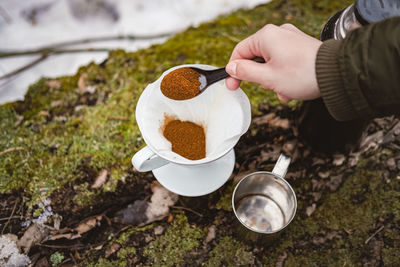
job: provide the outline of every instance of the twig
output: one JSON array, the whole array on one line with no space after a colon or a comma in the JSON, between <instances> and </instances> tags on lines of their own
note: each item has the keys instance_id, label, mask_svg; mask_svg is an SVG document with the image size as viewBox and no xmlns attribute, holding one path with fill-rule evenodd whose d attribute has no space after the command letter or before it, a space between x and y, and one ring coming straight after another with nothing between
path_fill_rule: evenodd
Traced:
<instances>
[{"instance_id":1,"label":"twig","mask_svg":"<svg viewBox=\"0 0 400 267\"><path fill-rule=\"evenodd\" d=\"M121 120L128 121L129 119L129 117L125 116L109 116L108 119L111 120Z\"/></svg>"},{"instance_id":2,"label":"twig","mask_svg":"<svg viewBox=\"0 0 400 267\"><path fill-rule=\"evenodd\" d=\"M48 54L43 54L40 58L36 59L33 61L27 64L22 67L10 72L5 74L6 75L0 76L0 80L8 78L18 74L35 65L46 59L48 56Z\"/></svg>"},{"instance_id":3,"label":"twig","mask_svg":"<svg viewBox=\"0 0 400 267\"><path fill-rule=\"evenodd\" d=\"M61 262L59 266L63 266L64 264L72 260L69 258L68 258L66 259L65 260Z\"/></svg>"},{"instance_id":4,"label":"twig","mask_svg":"<svg viewBox=\"0 0 400 267\"><path fill-rule=\"evenodd\" d=\"M199 217L203 217L203 215L198 212L195 211L189 208L184 207L180 206L172 206L170 207L176 209L180 210L184 210L189 211L199 216Z\"/></svg>"},{"instance_id":5,"label":"twig","mask_svg":"<svg viewBox=\"0 0 400 267\"><path fill-rule=\"evenodd\" d=\"M76 266L78 266L78 265L75 258L71 252L69 254L73 261Z\"/></svg>"},{"instance_id":6,"label":"twig","mask_svg":"<svg viewBox=\"0 0 400 267\"><path fill-rule=\"evenodd\" d=\"M107 52L111 50L107 48L99 48L97 49L89 48L87 49L71 49L48 51L44 51L40 58L37 59L29 63L18 69L8 73L2 76L0 76L0 80L12 77L30 68L46 59L49 55L55 54L70 53L91 52ZM29 52L28 50L26 55L30 54L30 50ZM0 53L0 57L1 59L1 55ZM17 56L19 55L14 55Z\"/></svg>"},{"instance_id":7,"label":"twig","mask_svg":"<svg viewBox=\"0 0 400 267\"><path fill-rule=\"evenodd\" d=\"M129 40L133 41L140 40L147 40L161 38L170 36L174 34L175 34L175 32L172 32L168 33L164 33L156 35L124 35L110 36L94 37L76 40L61 42L57 43L44 47L41 49L56 48L74 45L85 44L95 42L109 41L120 40Z\"/></svg>"},{"instance_id":8,"label":"twig","mask_svg":"<svg viewBox=\"0 0 400 267\"><path fill-rule=\"evenodd\" d=\"M170 33L165 33L157 35L149 36L122 35L114 36L109 36L89 38L77 40L63 42L57 43L47 46L36 49L29 50L23 51L0 51L0 58L12 57L28 55L33 55L40 54L41 57L29 63L14 71L8 73L2 76L0 76L0 80L12 77L30 68L44 60L50 55L71 53L94 52L109 52L114 48L92 48L70 49L58 49L63 47L81 44L103 41L122 40L147 40L171 36L173 32Z\"/></svg>"},{"instance_id":9,"label":"twig","mask_svg":"<svg viewBox=\"0 0 400 267\"><path fill-rule=\"evenodd\" d=\"M368 244L369 241L380 232L384 229L384 225L382 225L379 229L374 232L365 242L365 244Z\"/></svg>"},{"instance_id":10,"label":"twig","mask_svg":"<svg viewBox=\"0 0 400 267\"><path fill-rule=\"evenodd\" d=\"M0 221L5 221L11 219L21 219L21 216L14 216L10 217L0 218Z\"/></svg>"},{"instance_id":11,"label":"twig","mask_svg":"<svg viewBox=\"0 0 400 267\"><path fill-rule=\"evenodd\" d=\"M0 52L0 58L13 57L19 56L32 55L40 54L43 56L41 57L46 56L58 54L71 53L93 52L107 52L112 50L112 48L92 48L72 49L58 49L50 48L48 49L38 49L22 51L20 51Z\"/></svg>"},{"instance_id":12,"label":"twig","mask_svg":"<svg viewBox=\"0 0 400 267\"><path fill-rule=\"evenodd\" d=\"M73 49L63 49L61 50L57 48L60 48L75 45L96 42L102 41L123 40L147 40L154 39L171 36L174 33L165 33L157 35L149 36L140 36L128 35L110 36L89 38L77 40L62 42L46 46L36 49L21 51L0 51L0 58L19 56L26 55L37 54L50 53L54 54L61 53L66 53L89 52L101 52L113 50L110 48L95 48Z\"/></svg>"},{"instance_id":13,"label":"twig","mask_svg":"<svg viewBox=\"0 0 400 267\"><path fill-rule=\"evenodd\" d=\"M239 43L241 40L240 39L230 35L224 32L223 32L220 34L227 38L236 43Z\"/></svg>"},{"instance_id":14,"label":"twig","mask_svg":"<svg viewBox=\"0 0 400 267\"><path fill-rule=\"evenodd\" d=\"M1 152L0 151L0 156L1 156L9 152L16 151L22 151L26 149L22 147L12 147L14 148L9 148Z\"/></svg>"},{"instance_id":15,"label":"twig","mask_svg":"<svg viewBox=\"0 0 400 267\"><path fill-rule=\"evenodd\" d=\"M79 245L78 244L74 245L50 245L41 243L37 243L36 245L44 247L59 249L74 249L79 250L87 248L87 246Z\"/></svg>"},{"instance_id":16,"label":"twig","mask_svg":"<svg viewBox=\"0 0 400 267\"><path fill-rule=\"evenodd\" d=\"M4 231L10 222L12 217L13 217L18 201L19 203L19 198L16 199L16 200L10 216L8 219L8 220L4 226L1 233L2 235L4 232Z\"/></svg>"}]
</instances>

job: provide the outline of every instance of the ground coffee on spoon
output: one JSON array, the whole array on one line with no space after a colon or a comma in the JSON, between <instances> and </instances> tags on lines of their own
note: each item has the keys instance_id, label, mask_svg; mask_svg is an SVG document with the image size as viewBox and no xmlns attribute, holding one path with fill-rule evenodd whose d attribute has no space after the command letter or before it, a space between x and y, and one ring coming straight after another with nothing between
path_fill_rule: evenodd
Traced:
<instances>
[{"instance_id":1,"label":"ground coffee on spoon","mask_svg":"<svg viewBox=\"0 0 400 267\"><path fill-rule=\"evenodd\" d=\"M175 70L167 74L163 79L161 83L161 90L164 95L169 98L175 100L186 100L194 97L200 93L200 87L201 83L199 79L200 74L194 70L188 67L183 67Z\"/></svg>"}]
</instances>

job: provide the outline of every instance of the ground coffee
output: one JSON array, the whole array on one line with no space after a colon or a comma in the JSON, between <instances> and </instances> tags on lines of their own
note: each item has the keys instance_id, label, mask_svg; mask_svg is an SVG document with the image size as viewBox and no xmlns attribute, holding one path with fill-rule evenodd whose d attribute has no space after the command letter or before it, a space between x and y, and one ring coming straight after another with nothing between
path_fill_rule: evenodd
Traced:
<instances>
[{"instance_id":1,"label":"ground coffee","mask_svg":"<svg viewBox=\"0 0 400 267\"><path fill-rule=\"evenodd\" d=\"M161 83L161 90L163 94L169 98L176 100L184 100L192 98L200 93L200 86L201 84L199 80L200 74L194 70L188 67L184 67L175 70L167 74L163 79Z\"/></svg>"},{"instance_id":2,"label":"ground coffee","mask_svg":"<svg viewBox=\"0 0 400 267\"><path fill-rule=\"evenodd\" d=\"M164 137L171 142L172 146L172 151L188 159L193 160L198 160L204 158L206 155L206 145L204 128L200 125L188 121L172 120L168 121L166 118L165 126L163 132Z\"/></svg>"}]
</instances>

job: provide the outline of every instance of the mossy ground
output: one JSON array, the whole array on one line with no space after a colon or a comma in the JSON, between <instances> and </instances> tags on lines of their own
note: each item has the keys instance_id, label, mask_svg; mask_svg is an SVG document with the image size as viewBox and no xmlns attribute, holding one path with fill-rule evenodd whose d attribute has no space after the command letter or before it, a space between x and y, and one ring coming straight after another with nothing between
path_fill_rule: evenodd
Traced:
<instances>
[{"instance_id":1,"label":"mossy ground","mask_svg":"<svg viewBox=\"0 0 400 267\"><path fill-rule=\"evenodd\" d=\"M0 152L11 149L0 156L0 199L7 206L0 212L3 217L10 216L15 201L21 201L14 213L29 219L36 214L37 205L43 198L51 198L54 212L63 215L62 227L72 227L89 216L102 213L111 216L132 201L146 198L150 193L151 174L140 174L132 170L130 162L131 156L144 145L135 121L134 110L142 90L168 68L181 64L198 63L222 66L226 63L235 44L268 23L281 24L289 22L317 38L328 17L353 1L308 1L304 0L276 1L251 10L242 10L175 35L165 43L132 53L119 50L111 52L107 60L100 65L92 64L80 68L76 75L51 80L44 78L32 85L23 101L0 106ZM169 217L146 228L124 228L120 225L102 221L102 225L85 234L79 242L93 245L102 242L98 250L75 251L61 248L60 253L68 259L94 266L159 265L263 265L272 266L283 262L288 266L348 266L375 265L396 266L400 258L400 170L391 170L387 175L386 158L399 158L399 151L387 148L365 155L356 167L346 168L332 165L332 155L321 155L302 144L289 171L289 180L296 192L299 204L297 216L290 226L272 246L266 247L246 243L235 235L234 224L235 219L230 209L230 195L234 185L232 181L216 192L201 198L180 198L181 204L201 213L201 217L189 211L174 213ZM298 138L292 129L276 129L263 125L252 125L251 130L242 138L237 147L237 166L234 173L258 170L271 170L275 160L269 149L273 147L283 148L285 144ZM284 106L273 94L252 83L244 83L242 87L251 100L253 115L257 117L272 112L293 122L299 102ZM107 170L107 180L101 188L93 189L91 185L102 170ZM58 249L40 247L31 251L49 259ZM24 228L17 223L10 223L4 231L22 235ZM329 178L342 175L339 188L329 189ZM213 226L217 227L215 237L206 243L206 232ZM120 247L106 258L106 252L115 243ZM166 228L160 236L153 233L156 225ZM330 171L330 177L322 179L317 174L321 171ZM306 211L313 203L317 206L309 217ZM314 158L322 159L326 165L314 165Z\"/></svg>"}]
</instances>

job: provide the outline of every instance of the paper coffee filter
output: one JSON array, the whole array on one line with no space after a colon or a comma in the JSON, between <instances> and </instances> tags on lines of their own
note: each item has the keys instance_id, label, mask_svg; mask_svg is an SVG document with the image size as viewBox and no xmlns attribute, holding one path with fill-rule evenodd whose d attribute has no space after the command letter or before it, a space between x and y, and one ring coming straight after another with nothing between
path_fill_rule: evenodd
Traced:
<instances>
[{"instance_id":1,"label":"paper coffee filter","mask_svg":"<svg viewBox=\"0 0 400 267\"><path fill-rule=\"evenodd\" d=\"M163 95L160 88L161 82L164 76L175 69L183 67L195 66L205 69L214 69L216 68L208 65L193 64L174 67L165 72L158 80L151 84L149 84L143 92L136 107L136 119L143 137L146 143L154 152L172 162L180 164L199 164L211 161L222 156L235 146L241 136L247 131L251 121L251 110L249 101L244 92L240 89L233 91L227 89L223 80L210 86L205 92L198 96L188 100L178 101L170 99ZM206 157L199 160L190 160L183 157L171 150L171 143L164 137L162 132L165 116L171 117L183 121L190 121L203 126L206 134Z\"/></svg>"}]
</instances>

